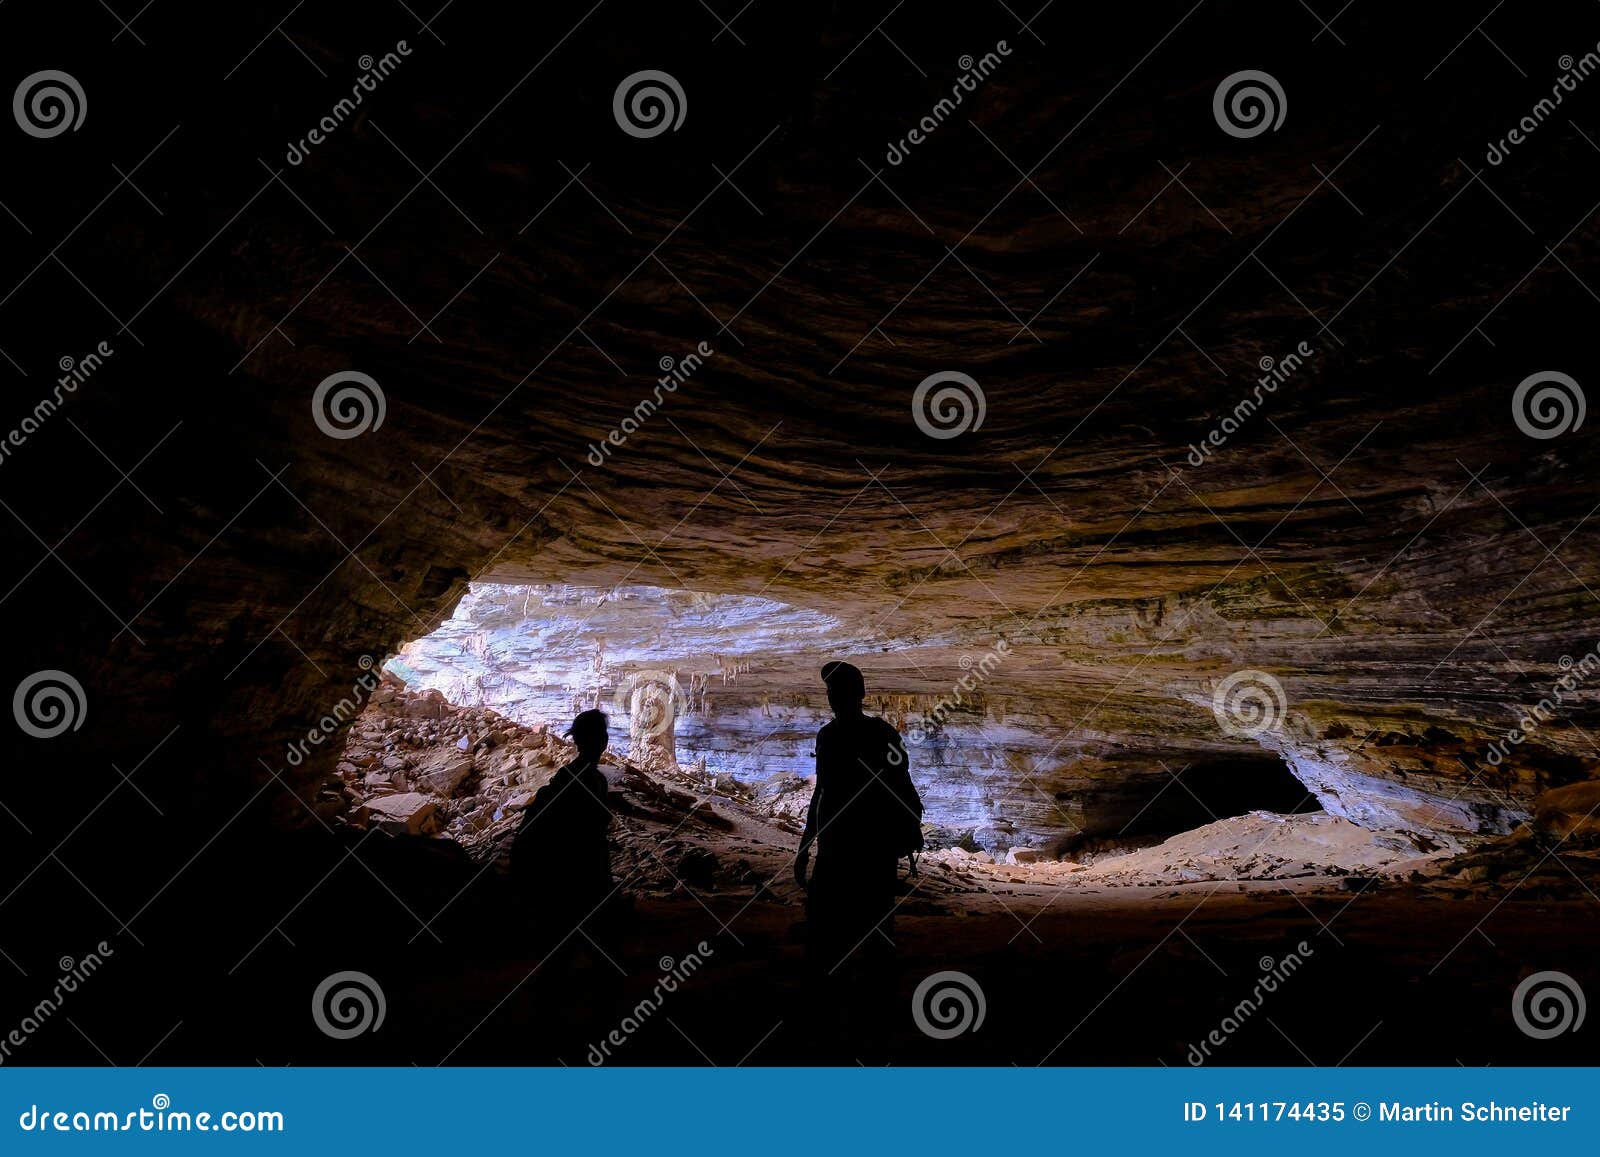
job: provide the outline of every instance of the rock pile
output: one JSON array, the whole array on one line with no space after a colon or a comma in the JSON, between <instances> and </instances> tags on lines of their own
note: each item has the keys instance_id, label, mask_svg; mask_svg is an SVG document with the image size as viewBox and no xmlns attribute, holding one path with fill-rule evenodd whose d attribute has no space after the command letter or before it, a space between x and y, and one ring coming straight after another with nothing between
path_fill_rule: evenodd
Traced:
<instances>
[{"instance_id":1,"label":"rock pile","mask_svg":"<svg viewBox=\"0 0 1600 1157\"><path fill-rule=\"evenodd\" d=\"M1087 871L1086 880L1111 884L1162 884L1199 881L1272 880L1314 876L1367 875L1418 870L1454 851L1426 835L1402 830L1368 830L1340 816L1323 813L1288 815L1254 810L1246 815L1219 820L1173 837L1152 847L1101 860Z\"/></svg>"},{"instance_id":2,"label":"rock pile","mask_svg":"<svg viewBox=\"0 0 1600 1157\"><path fill-rule=\"evenodd\" d=\"M1434 869L1452 851L1416 832L1367 830L1344 818L1323 813L1288 815L1258 811L1204 825L1155 845L1122 854L1099 854L1091 864L1049 859L1041 849L1013 847L999 860L987 853L971 853L957 847L929 853L926 860L959 877L1054 885L1071 876L1084 887L1145 885L1153 886L1206 881L1280 880L1302 877L1392 874Z\"/></svg>"},{"instance_id":3,"label":"rock pile","mask_svg":"<svg viewBox=\"0 0 1600 1157\"><path fill-rule=\"evenodd\" d=\"M337 770L340 794L347 804L342 821L361 828L372 826L395 834L444 835L471 850L501 834L496 827L514 827L515 815L575 750L542 727L522 727L485 708L460 708L448 703L437 690L410 693L399 680L387 675L352 728Z\"/></svg>"},{"instance_id":4,"label":"rock pile","mask_svg":"<svg viewBox=\"0 0 1600 1157\"><path fill-rule=\"evenodd\" d=\"M472 859L506 870L509 847L524 810L559 767L576 756L576 748L544 725L525 726L484 707L462 707L449 703L437 689L414 691L393 675L387 675L351 727L335 779L324 785L321 809L335 822L396 835L449 839L461 845ZM810 796L810 781L788 774L756 787L708 771L703 762L641 765L610 753L601 760L616 818L612 834L614 872L634 890L745 886L782 876Z\"/></svg>"},{"instance_id":5,"label":"rock pile","mask_svg":"<svg viewBox=\"0 0 1600 1157\"><path fill-rule=\"evenodd\" d=\"M1514 892L1523 899L1543 899L1592 894L1600 881L1600 780L1584 780L1546 791L1535 798L1531 819L1508 835L1493 840L1447 862L1443 867L1459 882L1490 893Z\"/></svg>"}]
</instances>

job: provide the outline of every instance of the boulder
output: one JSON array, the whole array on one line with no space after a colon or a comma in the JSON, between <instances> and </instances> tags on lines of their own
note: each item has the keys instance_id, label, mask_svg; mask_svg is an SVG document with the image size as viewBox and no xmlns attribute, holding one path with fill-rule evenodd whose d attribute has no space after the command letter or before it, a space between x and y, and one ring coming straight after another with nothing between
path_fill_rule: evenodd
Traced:
<instances>
[{"instance_id":1,"label":"boulder","mask_svg":"<svg viewBox=\"0 0 1600 1157\"><path fill-rule=\"evenodd\" d=\"M404 710L405 715L417 718L438 718L443 714L446 702L442 694L435 689L430 688L419 695L407 699Z\"/></svg>"},{"instance_id":2,"label":"boulder","mask_svg":"<svg viewBox=\"0 0 1600 1157\"><path fill-rule=\"evenodd\" d=\"M452 752L449 757L422 765L412 777L415 786L420 790L432 793L443 798L450 798L474 770L474 760L469 754L465 756Z\"/></svg>"},{"instance_id":3,"label":"boulder","mask_svg":"<svg viewBox=\"0 0 1600 1157\"><path fill-rule=\"evenodd\" d=\"M1005 862L1012 865L1036 863L1043 859L1043 853L1040 849L1023 847L1013 847L1008 852Z\"/></svg>"},{"instance_id":4,"label":"boulder","mask_svg":"<svg viewBox=\"0 0 1600 1157\"><path fill-rule=\"evenodd\" d=\"M367 772L362 781L362 790L369 795L381 793L385 794L400 790L404 790L407 786L403 774L374 769Z\"/></svg>"},{"instance_id":5,"label":"boulder","mask_svg":"<svg viewBox=\"0 0 1600 1157\"><path fill-rule=\"evenodd\" d=\"M1537 832L1557 838L1583 841L1600 835L1600 780L1587 780L1552 789L1541 794L1534 801L1531 825Z\"/></svg>"},{"instance_id":6,"label":"boulder","mask_svg":"<svg viewBox=\"0 0 1600 1157\"><path fill-rule=\"evenodd\" d=\"M423 835L437 830L439 823L437 800L421 793L411 792L366 800L370 824L392 834Z\"/></svg>"}]
</instances>

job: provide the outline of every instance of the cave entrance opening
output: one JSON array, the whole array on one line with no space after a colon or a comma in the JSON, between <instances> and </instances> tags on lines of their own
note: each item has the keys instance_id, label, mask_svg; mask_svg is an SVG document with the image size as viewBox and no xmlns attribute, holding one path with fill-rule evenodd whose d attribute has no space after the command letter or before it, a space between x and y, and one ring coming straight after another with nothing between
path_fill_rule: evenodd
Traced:
<instances>
[{"instance_id":1,"label":"cave entrance opening","mask_svg":"<svg viewBox=\"0 0 1600 1157\"><path fill-rule=\"evenodd\" d=\"M563 735L577 713L597 708L607 714L612 738L601 770L617 789L629 773L647 772L664 792L722 796L772 813L786 826L803 816L805 798L757 798L762 784L773 784L772 796L808 795L816 730L830 717L817 672L821 663L859 645L833 616L756 595L718 594L647 586L473 583L449 617L430 633L407 643L383 665L384 684L351 732L339 771L362 819L395 832L448 836L473 849L500 840L534 793L574 752Z\"/></svg>"},{"instance_id":2,"label":"cave entrance opening","mask_svg":"<svg viewBox=\"0 0 1600 1157\"><path fill-rule=\"evenodd\" d=\"M830 658L857 657L868 676L868 712L886 717L905 737L925 809L924 830L932 864L958 869L1033 864L1062 873L1160 853L1138 882L1182 878L1191 862L1242 875L1255 870L1253 845L1266 845L1270 872L1294 870L1333 834L1370 859L1363 832L1329 815L1277 754L1261 751L1194 753L1112 743L1111 755L1055 757L1069 728L1026 670L1008 684L1009 669L953 706L938 680L964 670L962 647L865 631L821 611L753 595L635 586L473 583L448 619L386 660L383 683L349 733L338 771L353 823L401 834L443 836L484 859L502 852L534 793L576 752L563 736L574 715L597 707L609 716L612 740L601 770L620 799L672 841L685 829L705 837L676 873L692 872L700 852L752 839L778 856L792 855L811 794L816 731L831 718L819 669ZM1040 778L1065 788L1052 798L1038 788ZM1327 852L1327 866L1338 866L1342 845Z\"/></svg>"}]
</instances>

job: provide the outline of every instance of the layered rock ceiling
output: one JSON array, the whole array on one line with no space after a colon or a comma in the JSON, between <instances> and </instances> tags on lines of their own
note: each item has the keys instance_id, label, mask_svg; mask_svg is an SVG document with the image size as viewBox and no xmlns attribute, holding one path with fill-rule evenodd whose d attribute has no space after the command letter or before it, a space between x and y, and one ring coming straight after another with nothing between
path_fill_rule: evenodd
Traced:
<instances>
[{"instance_id":1,"label":"layered rock ceiling","mask_svg":"<svg viewBox=\"0 0 1600 1157\"><path fill-rule=\"evenodd\" d=\"M1531 729L1522 720L1597 644L1594 424L1535 439L1512 419L1517 384L1548 370L1593 387L1600 81L1577 90L1497 167L1483 156L1600 36L1592 5L1471 36L1469 18L1357 4L1327 34L1302 6L1216 2L1083 14L1060 5L1027 30L999 3L952 16L803 6L752 5L728 32L693 6L539 5L533 14L448 12L427 32L402 7L322 11L273 36L281 11L245 4L222 26L157 5L138 24L148 45L79 45L73 12L39 42L69 53L93 105L79 133L19 141L1 193L9 280L0 313L14 427L61 371L104 341L113 351L1 465L12 684L41 669L66 670L86 692L83 726L25 753L35 773L0 791L46 848L79 818L52 805L46 766L110 791L114 764L164 803L219 821L257 797L281 825L312 822L296 801L333 768L335 742L291 752L363 675L450 616L471 582L694 591L832 626L880 696L933 703L1003 644L980 689L991 748L929 779L931 797L988 799L1029 831L1070 831L1133 782L1147 799L1184 768L1287 763L1330 812L1377 826L1450 833L1504 830L1546 788L1591 774L1600 682L1578 680ZM1224 76L1251 67L1272 73L1288 97L1282 126L1247 139L1220 130L1211 101ZM667 70L688 97L681 128L646 140L618 129L611 97L624 76ZM957 371L981 388L984 418L954 438L929 437L912 414L918 383ZM385 410L359 437L332 438L313 417L318 383L351 370L378 383ZM1211 706L1219 685L1240 670L1269 674L1283 689L1282 717L1258 735L1229 733ZM358 59L404 39L410 55L299 164L283 159L361 74ZM885 156L1000 40L1009 52L898 165ZM762 677L813 717L824 701L810 665ZM1514 727L1532 733L1492 760L1490 746Z\"/></svg>"}]
</instances>

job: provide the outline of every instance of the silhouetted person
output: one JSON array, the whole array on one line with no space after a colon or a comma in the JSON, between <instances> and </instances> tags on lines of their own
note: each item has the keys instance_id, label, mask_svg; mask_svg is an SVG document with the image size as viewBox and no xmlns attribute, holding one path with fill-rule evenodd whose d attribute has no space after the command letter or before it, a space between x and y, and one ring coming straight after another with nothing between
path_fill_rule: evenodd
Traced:
<instances>
[{"instance_id":1,"label":"silhouetted person","mask_svg":"<svg viewBox=\"0 0 1600 1157\"><path fill-rule=\"evenodd\" d=\"M885 961L890 955L899 858L922 849L921 801L911 780L907 755L898 731L885 720L863 714L864 682L860 669L846 662L829 662L821 670L835 718L820 729L816 743L816 781L794 870L797 883L808 888L806 925L812 964L825 975L838 975L849 962L869 965ZM807 871L812 843L819 849L816 869L808 884Z\"/></svg>"},{"instance_id":2,"label":"silhouetted person","mask_svg":"<svg viewBox=\"0 0 1600 1157\"><path fill-rule=\"evenodd\" d=\"M612 889L608 832L611 819L607 783L598 766L609 740L607 718L599 709L579 713L568 732L579 750L575 759L558 769L550 781L538 790L527 806L512 845L511 860L513 883L526 901L542 933L557 942L602 906Z\"/></svg>"}]
</instances>

